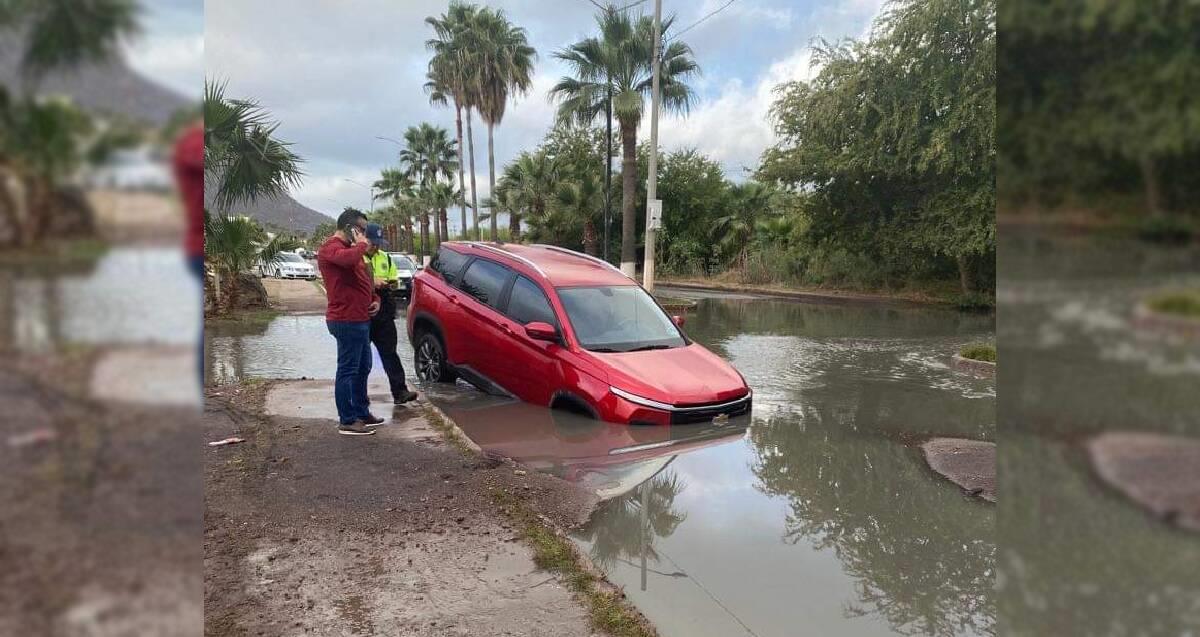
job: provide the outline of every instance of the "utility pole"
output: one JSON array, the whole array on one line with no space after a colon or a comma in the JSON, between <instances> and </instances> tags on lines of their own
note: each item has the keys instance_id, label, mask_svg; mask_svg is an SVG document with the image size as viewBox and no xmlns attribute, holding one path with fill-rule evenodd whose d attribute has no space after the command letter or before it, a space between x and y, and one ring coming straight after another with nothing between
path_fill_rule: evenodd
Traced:
<instances>
[{"instance_id":1,"label":"utility pole","mask_svg":"<svg viewBox=\"0 0 1200 637\"><path fill-rule=\"evenodd\" d=\"M612 154L612 92L611 77L606 74L607 88L606 115L606 135L605 146L606 150L605 163L605 176L604 185L605 191L604 200L605 204L604 223L604 239L603 256L605 261L609 260L610 231L611 223L611 188L612 166L611 162Z\"/></svg>"},{"instance_id":2,"label":"utility pole","mask_svg":"<svg viewBox=\"0 0 1200 637\"><path fill-rule=\"evenodd\" d=\"M661 203L656 198L658 153L658 119L660 100L660 61L662 41L661 24L661 0L655 0L654 29L654 40L652 61L652 98L650 147L648 171L645 242L645 258L643 268L643 287L651 293L654 289L654 266L657 229L661 223Z\"/></svg>"}]
</instances>

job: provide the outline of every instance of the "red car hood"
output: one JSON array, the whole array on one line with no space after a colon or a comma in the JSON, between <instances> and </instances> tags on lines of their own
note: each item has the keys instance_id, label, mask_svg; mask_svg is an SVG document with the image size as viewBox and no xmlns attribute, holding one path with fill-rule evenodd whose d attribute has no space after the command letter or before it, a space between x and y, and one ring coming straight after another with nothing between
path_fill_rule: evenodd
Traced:
<instances>
[{"instance_id":1,"label":"red car hood","mask_svg":"<svg viewBox=\"0 0 1200 637\"><path fill-rule=\"evenodd\" d=\"M595 353L596 358L605 362L610 370L610 385L645 398L676 405L684 405L719 402L738 398L748 393L748 388L741 376L729 363L700 345L693 343L687 346L669 349L619 353Z\"/></svg>"}]
</instances>

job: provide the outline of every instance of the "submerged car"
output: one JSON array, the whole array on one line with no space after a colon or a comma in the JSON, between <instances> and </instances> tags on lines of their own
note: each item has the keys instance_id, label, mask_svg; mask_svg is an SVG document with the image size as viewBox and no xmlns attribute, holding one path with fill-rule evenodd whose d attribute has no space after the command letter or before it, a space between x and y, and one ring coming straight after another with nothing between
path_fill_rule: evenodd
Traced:
<instances>
[{"instance_id":1,"label":"submerged car","mask_svg":"<svg viewBox=\"0 0 1200 637\"><path fill-rule=\"evenodd\" d=\"M530 403L573 411L604 421L633 424L672 424L706 422L749 413L753 396L743 377L727 362L690 339L681 330L682 318L669 316L643 288L606 261L554 246L467 242L443 242L429 266L415 276L408 318L408 333L414 349L416 371L421 380L449 382L459 377L490 393L511 395Z\"/></svg>"}]
</instances>

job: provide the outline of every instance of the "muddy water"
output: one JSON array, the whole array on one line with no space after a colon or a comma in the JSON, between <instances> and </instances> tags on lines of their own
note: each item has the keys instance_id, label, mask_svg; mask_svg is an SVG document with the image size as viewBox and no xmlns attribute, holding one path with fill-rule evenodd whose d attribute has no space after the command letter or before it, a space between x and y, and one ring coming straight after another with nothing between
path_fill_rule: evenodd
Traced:
<instances>
[{"instance_id":1,"label":"muddy water","mask_svg":"<svg viewBox=\"0 0 1200 637\"><path fill-rule=\"evenodd\" d=\"M1130 319L1137 303L1158 290L1200 286L1200 250L1171 249L1109 239L1062 238L1006 233L1000 248L1000 338L1003 359L998 378L1002 397L999 455L998 600L1004 635L1200 635L1200 539L1155 520L1096 481L1079 443L1090 435L1107 430L1137 430L1200 437L1200 342L1183 340L1132 327Z\"/></svg>"},{"instance_id":2,"label":"muddy water","mask_svg":"<svg viewBox=\"0 0 1200 637\"><path fill-rule=\"evenodd\" d=\"M675 290L669 294L699 299L685 326L691 336L736 364L756 391L752 416L719 425L660 428L635 428L584 421L536 407L493 399L461 385L424 388L486 452L515 458L593 490L605 501L575 539L667 636L798 635L973 635L994 633L995 507L963 496L956 487L930 473L911 443L936 434L995 439L995 383L949 370L949 357L964 343L991 339L993 318L930 309L805 304L740 295L706 295ZM333 343L320 316L286 316L253 333L208 332L208 369L211 378L332 376ZM402 357L412 359L402 338Z\"/></svg>"},{"instance_id":3,"label":"muddy water","mask_svg":"<svg viewBox=\"0 0 1200 637\"><path fill-rule=\"evenodd\" d=\"M187 270L182 252L175 248L143 247L114 247L93 261L43 262L21 267L0 267L0 347L28 351L51 351L68 345L193 344L200 333L200 289Z\"/></svg>"}]
</instances>

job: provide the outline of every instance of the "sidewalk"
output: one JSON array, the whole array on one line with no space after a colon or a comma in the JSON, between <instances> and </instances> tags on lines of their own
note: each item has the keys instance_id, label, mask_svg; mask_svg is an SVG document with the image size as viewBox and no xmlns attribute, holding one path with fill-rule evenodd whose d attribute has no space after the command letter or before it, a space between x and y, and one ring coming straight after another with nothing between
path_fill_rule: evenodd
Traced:
<instances>
[{"instance_id":1,"label":"sidewalk","mask_svg":"<svg viewBox=\"0 0 1200 637\"><path fill-rule=\"evenodd\" d=\"M203 424L206 441L239 435L246 443L205 449L205 609L206 635L284 634L593 636L585 609L560 580L535 566L531 552L496 500L497 493L528 494L531 505L564 529L581 522L594 505L594 498L552 477L515 469L511 464L466 455L446 442L431 423L428 408L419 403L393 408L382 385L371 387L377 415L392 418L375 436L359 438L335 434L330 381L288 381L211 388Z\"/></svg>"}]
</instances>

